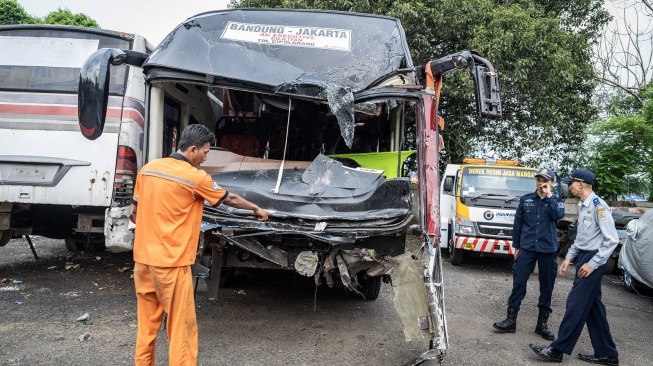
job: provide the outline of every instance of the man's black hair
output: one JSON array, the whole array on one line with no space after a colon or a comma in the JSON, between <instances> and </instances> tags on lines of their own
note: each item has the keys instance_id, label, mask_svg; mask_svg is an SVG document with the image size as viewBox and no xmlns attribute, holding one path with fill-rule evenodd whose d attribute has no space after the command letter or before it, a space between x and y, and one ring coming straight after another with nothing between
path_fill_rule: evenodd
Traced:
<instances>
[{"instance_id":1,"label":"man's black hair","mask_svg":"<svg viewBox=\"0 0 653 366\"><path fill-rule=\"evenodd\" d=\"M207 142L211 143L215 140L215 136L206 126L198 124L193 124L184 129L179 140L178 147L179 151L185 151L192 146L200 148L206 144Z\"/></svg>"}]
</instances>

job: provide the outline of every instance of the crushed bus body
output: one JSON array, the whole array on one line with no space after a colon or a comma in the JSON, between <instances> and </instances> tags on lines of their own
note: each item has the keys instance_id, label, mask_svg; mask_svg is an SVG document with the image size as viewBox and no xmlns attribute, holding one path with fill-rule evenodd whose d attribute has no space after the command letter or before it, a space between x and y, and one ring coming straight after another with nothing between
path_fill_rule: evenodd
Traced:
<instances>
[{"instance_id":1,"label":"crushed bus body","mask_svg":"<svg viewBox=\"0 0 653 366\"><path fill-rule=\"evenodd\" d=\"M448 348L438 235L438 159L439 143L437 105L442 73L469 67L475 81L479 117L499 117L500 111L498 76L490 63L471 51L451 55L420 67L413 64L401 24L394 18L342 12L263 9L245 9L202 13L183 22L149 55L127 54L118 49L98 51L87 60L80 77L80 124L88 139L96 139L103 129L103 77L96 70L122 63L142 65L146 81L146 127L143 140L145 160L160 158L176 150L176 138L187 125L199 122L214 131L217 139L202 167L227 191L236 193L270 212L270 220L260 223L250 212L226 207L205 207L196 264L197 273L205 279L211 292L217 294L221 278L234 270L267 269L291 270L314 279L316 285L343 286L371 301L377 297L384 280L395 287L397 310L405 326L406 339L428 339L431 350L423 359L441 357ZM413 201L418 205L417 229L422 248L412 253L406 251L406 237L412 220ZM409 173L417 173L419 187L413 200ZM429 91L418 85L426 80Z\"/></svg>"}]
</instances>

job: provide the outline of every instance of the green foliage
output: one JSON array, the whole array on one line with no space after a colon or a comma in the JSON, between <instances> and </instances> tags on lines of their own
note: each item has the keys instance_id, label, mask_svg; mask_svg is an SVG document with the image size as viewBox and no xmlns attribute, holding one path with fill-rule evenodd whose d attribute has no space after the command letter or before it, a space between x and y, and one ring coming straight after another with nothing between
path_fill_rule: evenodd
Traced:
<instances>
[{"instance_id":1,"label":"green foliage","mask_svg":"<svg viewBox=\"0 0 653 366\"><path fill-rule=\"evenodd\" d=\"M48 24L69 25L93 28L99 28L98 23L93 19L82 13L73 14L70 10L59 8L58 10L51 12L42 19L29 15L21 5L15 0L0 0L0 25L23 24Z\"/></svg>"},{"instance_id":2,"label":"green foliage","mask_svg":"<svg viewBox=\"0 0 653 366\"><path fill-rule=\"evenodd\" d=\"M38 19L35 18L29 15L21 5L15 0L0 0L0 25L23 24L31 24L38 23Z\"/></svg>"},{"instance_id":3,"label":"green foliage","mask_svg":"<svg viewBox=\"0 0 653 366\"><path fill-rule=\"evenodd\" d=\"M59 9L48 14L43 20L43 24L49 24L68 25L85 27L94 28L100 28L97 22L91 18L86 15L82 13L73 14L70 10L66 9L59 8Z\"/></svg>"},{"instance_id":4,"label":"green foliage","mask_svg":"<svg viewBox=\"0 0 653 366\"><path fill-rule=\"evenodd\" d=\"M578 139L597 114L591 99L596 84L591 60L592 46L597 40L600 31L610 18L602 8L603 0L408 0L404 1L364 0L231 0L231 8L256 7L326 9L380 14L399 18L405 30L414 62L419 65L448 54L471 49L480 51L500 71L504 117L500 121L491 121L476 119L472 80L466 72L460 72L447 76L444 84L440 112L447 122L443 133L446 149L442 160L458 161L474 152L493 152L495 157L518 159L527 164L536 165L558 162L560 166L570 166L581 149Z\"/></svg>"},{"instance_id":5,"label":"green foliage","mask_svg":"<svg viewBox=\"0 0 653 366\"><path fill-rule=\"evenodd\" d=\"M618 195L624 195L635 193L651 192L653 177L653 87L649 87L641 96L644 101L643 108L634 111L630 106L624 110L619 107L610 109L619 112L608 120L596 122L591 127L588 141L592 142L588 153L590 166L597 176L598 185L596 189L599 194L615 200ZM629 105L626 100L617 99L613 102L618 106Z\"/></svg>"}]
</instances>

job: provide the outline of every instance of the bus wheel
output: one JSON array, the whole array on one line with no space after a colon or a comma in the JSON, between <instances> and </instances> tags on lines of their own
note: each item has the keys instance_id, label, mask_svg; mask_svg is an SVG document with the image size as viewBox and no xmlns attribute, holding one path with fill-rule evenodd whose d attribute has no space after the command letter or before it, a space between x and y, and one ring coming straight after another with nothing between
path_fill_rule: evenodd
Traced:
<instances>
[{"instance_id":1,"label":"bus wheel","mask_svg":"<svg viewBox=\"0 0 653 366\"><path fill-rule=\"evenodd\" d=\"M90 251L101 252L106 249L103 234L74 234L64 239L65 244L67 249L74 252L85 251Z\"/></svg>"},{"instance_id":2,"label":"bus wheel","mask_svg":"<svg viewBox=\"0 0 653 366\"><path fill-rule=\"evenodd\" d=\"M449 240L449 256L451 264L455 266L462 264L464 252L460 249L456 249L453 244L453 240Z\"/></svg>"},{"instance_id":3,"label":"bus wheel","mask_svg":"<svg viewBox=\"0 0 653 366\"><path fill-rule=\"evenodd\" d=\"M366 274L359 273L358 276L358 280L361 292L366 300L375 300L379 297L382 281L382 276L369 276Z\"/></svg>"},{"instance_id":4,"label":"bus wheel","mask_svg":"<svg viewBox=\"0 0 653 366\"><path fill-rule=\"evenodd\" d=\"M4 246L9 242L13 235L13 229L7 229L9 230L4 230L0 231L0 247Z\"/></svg>"}]
</instances>

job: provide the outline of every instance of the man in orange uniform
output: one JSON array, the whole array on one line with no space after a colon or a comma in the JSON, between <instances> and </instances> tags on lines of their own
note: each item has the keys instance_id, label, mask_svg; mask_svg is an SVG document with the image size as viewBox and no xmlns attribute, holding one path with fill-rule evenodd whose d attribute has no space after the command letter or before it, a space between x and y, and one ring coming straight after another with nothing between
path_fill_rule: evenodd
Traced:
<instances>
[{"instance_id":1,"label":"man in orange uniform","mask_svg":"<svg viewBox=\"0 0 653 366\"><path fill-rule=\"evenodd\" d=\"M155 362L156 337L160 328L164 311L167 315L167 334L169 342L169 365L196 365L198 352L198 336L191 270L197 251L204 201L208 201L213 206L224 204L242 209L251 209L260 221L268 220L268 213L256 205L237 195L224 190L205 172L196 168L205 160L215 135L203 125L191 125L184 130L179 141L179 150L168 157L149 162L139 171L134 192L132 211L136 225L133 255L135 263L134 270L135 287L137 299L138 329L135 351L135 364L153 366Z\"/></svg>"}]
</instances>

